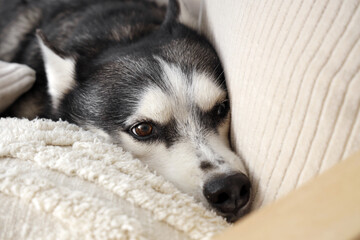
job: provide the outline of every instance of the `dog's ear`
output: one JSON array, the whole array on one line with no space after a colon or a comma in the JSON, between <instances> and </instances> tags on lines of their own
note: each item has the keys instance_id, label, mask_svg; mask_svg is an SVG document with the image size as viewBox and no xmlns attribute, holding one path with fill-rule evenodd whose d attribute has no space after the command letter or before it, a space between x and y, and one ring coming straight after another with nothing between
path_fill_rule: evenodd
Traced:
<instances>
[{"instance_id":1,"label":"dog's ear","mask_svg":"<svg viewBox=\"0 0 360 240\"><path fill-rule=\"evenodd\" d=\"M169 0L166 13L164 23L163 21L163 26L170 28L172 27L174 23L180 23L186 26L195 30L196 30L197 24L197 15L199 11L199 6L198 1L182 0Z\"/></svg>"},{"instance_id":2,"label":"dog's ear","mask_svg":"<svg viewBox=\"0 0 360 240\"><path fill-rule=\"evenodd\" d=\"M56 109L59 105L61 98L74 87L75 83L74 75L75 69L75 62L74 58L70 57L66 57L65 53L53 46L51 44L41 30L38 29L36 33L43 57L48 84L48 91L51 97L52 103L53 108Z\"/></svg>"}]
</instances>

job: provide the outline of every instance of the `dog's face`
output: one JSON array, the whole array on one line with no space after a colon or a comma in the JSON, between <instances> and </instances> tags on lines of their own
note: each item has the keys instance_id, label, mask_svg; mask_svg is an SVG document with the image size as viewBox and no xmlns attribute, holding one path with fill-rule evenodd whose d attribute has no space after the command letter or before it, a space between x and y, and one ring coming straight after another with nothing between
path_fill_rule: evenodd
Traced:
<instances>
[{"instance_id":1,"label":"dog's face","mask_svg":"<svg viewBox=\"0 0 360 240\"><path fill-rule=\"evenodd\" d=\"M221 64L213 48L205 39L179 24L173 25L171 31L160 29L154 34L130 46L109 48L91 60L65 58L57 56L44 42L40 41L42 48L49 81L49 90L53 103L53 111L57 116L105 135L144 162L152 169L173 183L181 190L193 196L198 200L211 207L230 221L235 221L248 210L250 200L250 184L241 161L230 149L228 138L230 119L229 102ZM61 77L56 74L58 66L62 66ZM62 78L62 84L59 84L58 78ZM52 66L54 61L57 67Z\"/></svg>"}]
</instances>

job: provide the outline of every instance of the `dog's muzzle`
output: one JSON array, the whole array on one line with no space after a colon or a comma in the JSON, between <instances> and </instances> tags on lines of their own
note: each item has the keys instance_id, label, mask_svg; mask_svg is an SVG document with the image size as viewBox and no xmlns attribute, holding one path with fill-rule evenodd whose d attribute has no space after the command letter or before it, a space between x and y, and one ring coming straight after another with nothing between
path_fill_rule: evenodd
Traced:
<instances>
[{"instance_id":1,"label":"dog's muzzle","mask_svg":"<svg viewBox=\"0 0 360 240\"><path fill-rule=\"evenodd\" d=\"M237 220L248 211L250 203L251 189L251 185L248 177L241 173L235 173L237 174L225 175L220 175L204 184L203 193L205 197L209 203L218 213L220 215L226 218L230 222L234 222Z\"/></svg>"}]
</instances>

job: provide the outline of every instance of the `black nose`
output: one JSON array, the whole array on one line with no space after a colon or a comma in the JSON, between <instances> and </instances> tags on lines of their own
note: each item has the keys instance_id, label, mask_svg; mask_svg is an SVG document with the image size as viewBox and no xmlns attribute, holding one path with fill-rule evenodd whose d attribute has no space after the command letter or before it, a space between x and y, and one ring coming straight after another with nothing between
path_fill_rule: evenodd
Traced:
<instances>
[{"instance_id":1,"label":"black nose","mask_svg":"<svg viewBox=\"0 0 360 240\"><path fill-rule=\"evenodd\" d=\"M236 216L240 209L247 205L248 201L249 203L251 185L249 180L244 174L238 173L231 175L222 175L215 178L208 182L204 186L203 193L210 205L220 212L223 215L227 217L232 217Z\"/></svg>"}]
</instances>

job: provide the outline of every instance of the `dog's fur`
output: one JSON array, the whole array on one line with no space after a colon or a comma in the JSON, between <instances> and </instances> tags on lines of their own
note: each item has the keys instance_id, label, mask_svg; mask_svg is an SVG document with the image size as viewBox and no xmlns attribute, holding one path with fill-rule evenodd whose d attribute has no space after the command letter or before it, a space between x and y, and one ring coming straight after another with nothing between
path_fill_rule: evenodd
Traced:
<instances>
[{"instance_id":1,"label":"dog's fur","mask_svg":"<svg viewBox=\"0 0 360 240\"><path fill-rule=\"evenodd\" d=\"M117 143L143 161L151 168L197 199L207 204L203 192L203 187L206 182L222 174L236 173L245 171L240 159L230 149L228 141L229 119L229 106L223 72L220 62L213 48L206 39L180 22L181 6L178 2L170 0L168 8L160 7L155 3L142 0L59 0L55 1L43 0L0 0L0 59L11 62L24 63L36 70L36 82L33 88L8 109L4 115L10 116L34 118L36 116L66 120L88 129L96 131ZM143 122L152 126L152 134L144 137L138 136L134 130L138 124ZM233 221L243 214L248 206L229 216L218 212Z\"/></svg>"}]
</instances>

